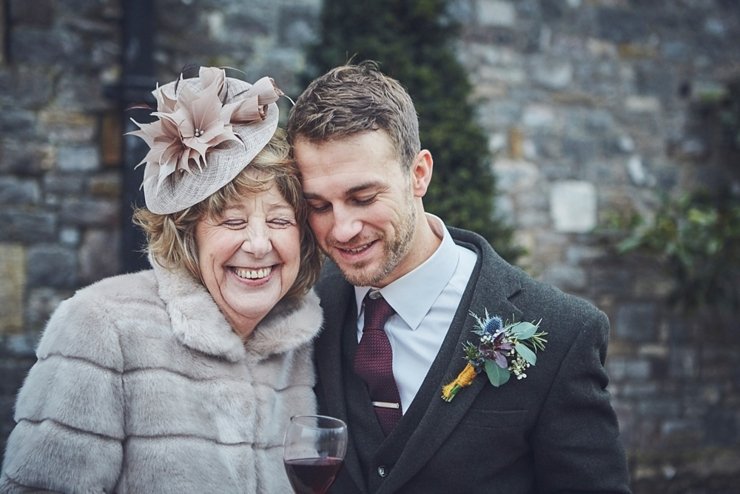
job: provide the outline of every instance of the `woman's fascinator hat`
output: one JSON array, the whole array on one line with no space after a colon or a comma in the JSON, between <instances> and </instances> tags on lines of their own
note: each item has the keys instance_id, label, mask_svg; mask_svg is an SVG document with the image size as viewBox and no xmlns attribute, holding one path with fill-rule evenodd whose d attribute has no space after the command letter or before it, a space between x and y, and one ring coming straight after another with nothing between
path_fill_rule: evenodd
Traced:
<instances>
[{"instance_id":1,"label":"woman's fascinator hat","mask_svg":"<svg viewBox=\"0 0 740 494\"><path fill-rule=\"evenodd\" d=\"M158 118L151 123L141 124L132 120L140 129L127 133L142 138L151 149L137 166L146 164L142 185L147 209L156 214L168 214L181 211L200 202L233 180L269 142L277 128L279 111L276 102L283 94L271 78L265 77L252 84L227 76L223 69L212 67L200 67L198 77L186 78L181 74L177 80L156 88L152 93L156 99L157 109L151 114Z\"/></svg>"}]
</instances>

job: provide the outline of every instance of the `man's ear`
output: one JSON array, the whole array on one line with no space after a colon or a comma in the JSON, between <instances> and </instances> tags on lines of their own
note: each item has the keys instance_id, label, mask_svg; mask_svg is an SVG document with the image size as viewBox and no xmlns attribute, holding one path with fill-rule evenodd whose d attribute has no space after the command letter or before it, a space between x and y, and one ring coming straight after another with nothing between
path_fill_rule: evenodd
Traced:
<instances>
[{"instance_id":1,"label":"man's ear","mask_svg":"<svg viewBox=\"0 0 740 494\"><path fill-rule=\"evenodd\" d=\"M411 177L411 184L414 197L423 197L427 191L432 177L433 167L433 158L430 151L423 148L415 157L410 171Z\"/></svg>"}]
</instances>

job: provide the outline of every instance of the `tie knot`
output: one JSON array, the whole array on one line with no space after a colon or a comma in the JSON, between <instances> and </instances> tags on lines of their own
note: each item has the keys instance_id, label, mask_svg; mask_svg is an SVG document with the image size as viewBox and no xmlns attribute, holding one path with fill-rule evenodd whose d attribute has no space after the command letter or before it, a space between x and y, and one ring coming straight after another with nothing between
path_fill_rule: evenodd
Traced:
<instances>
[{"instance_id":1,"label":"tie knot","mask_svg":"<svg viewBox=\"0 0 740 494\"><path fill-rule=\"evenodd\" d=\"M395 313L394 309L390 306L384 298L378 294L374 297L369 294L374 292L369 292L368 296L365 297L364 306L364 327L371 329L383 329L384 326L389 317Z\"/></svg>"}]
</instances>

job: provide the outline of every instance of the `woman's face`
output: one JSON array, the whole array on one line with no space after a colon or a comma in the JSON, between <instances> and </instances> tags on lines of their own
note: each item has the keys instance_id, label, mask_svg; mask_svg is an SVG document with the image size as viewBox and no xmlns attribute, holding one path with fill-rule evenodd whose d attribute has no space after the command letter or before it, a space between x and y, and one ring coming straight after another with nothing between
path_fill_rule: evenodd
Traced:
<instances>
[{"instance_id":1,"label":"woman's face","mask_svg":"<svg viewBox=\"0 0 740 494\"><path fill-rule=\"evenodd\" d=\"M249 195L228 206L219 218L202 218L197 225L195 232L199 264L203 281L209 292L236 332L244 339L249 336L259 322L289 290L295 281L299 271L300 261L300 234L294 210L273 184L269 190Z\"/></svg>"}]
</instances>

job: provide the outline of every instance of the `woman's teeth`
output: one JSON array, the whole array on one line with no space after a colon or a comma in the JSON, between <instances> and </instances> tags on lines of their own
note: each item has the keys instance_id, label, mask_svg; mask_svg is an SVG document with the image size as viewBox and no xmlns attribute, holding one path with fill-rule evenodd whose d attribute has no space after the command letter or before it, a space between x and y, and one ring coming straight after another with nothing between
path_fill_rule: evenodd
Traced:
<instances>
[{"instance_id":1,"label":"woman's teeth","mask_svg":"<svg viewBox=\"0 0 740 494\"><path fill-rule=\"evenodd\" d=\"M266 267L262 268L256 269L236 268L232 269L238 277L246 279L259 279L267 277L270 273L273 267Z\"/></svg>"}]
</instances>

